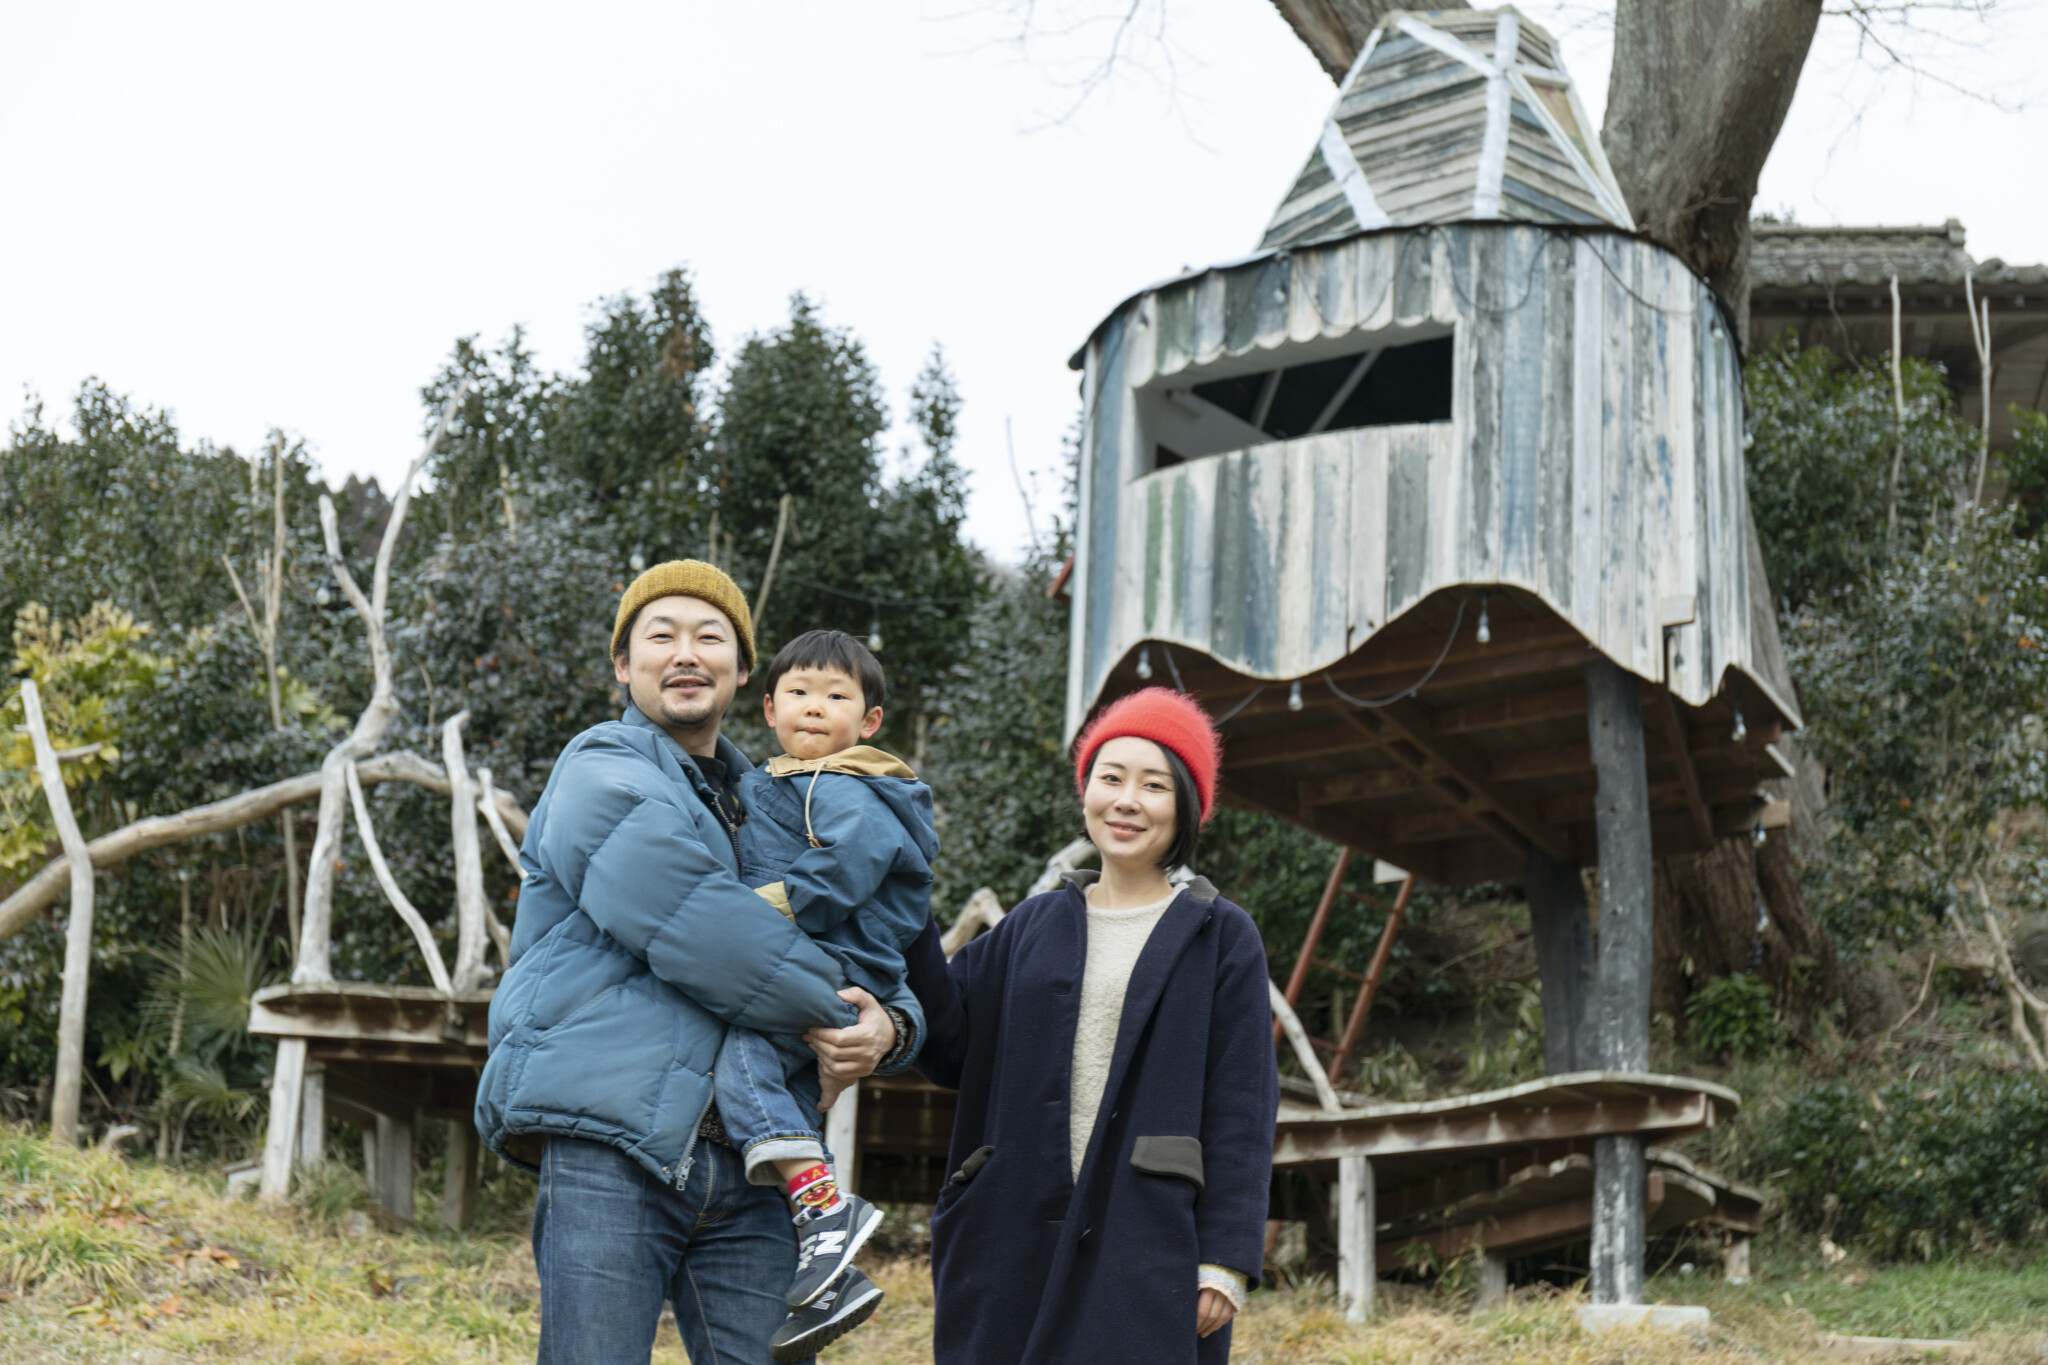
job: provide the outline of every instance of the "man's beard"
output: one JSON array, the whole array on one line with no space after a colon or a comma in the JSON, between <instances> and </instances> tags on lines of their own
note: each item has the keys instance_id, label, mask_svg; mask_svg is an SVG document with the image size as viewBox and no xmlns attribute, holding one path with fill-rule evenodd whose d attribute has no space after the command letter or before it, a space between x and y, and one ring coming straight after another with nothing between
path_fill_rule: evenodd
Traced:
<instances>
[{"instance_id":1,"label":"man's beard","mask_svg":"<svg viewBox=\"0 0 2048 1365\"><path fill-rule=\"evenodd\" d=\"M665 678L658 699L659 719L664 725L684 729L698 728L721 717L723 710L713 679L701 672L683 671ZM697 701L679 704L671 701L666 685L680 678L688 678L705 684L706 688Z\"/></svg>"}]
</instances>

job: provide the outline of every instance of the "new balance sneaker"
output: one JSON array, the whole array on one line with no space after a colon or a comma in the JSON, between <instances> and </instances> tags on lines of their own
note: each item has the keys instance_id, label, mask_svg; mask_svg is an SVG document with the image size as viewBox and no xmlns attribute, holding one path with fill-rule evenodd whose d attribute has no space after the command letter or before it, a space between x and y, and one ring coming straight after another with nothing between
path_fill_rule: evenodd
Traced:
<instances>
[{"instance_id":1,"label":"new balance sneaker","mask_svg":"<svg viewBox=\"0 0 2048 1365\"><path fill-rule=\"evenodd\" d=\"M863 1324L875 1311L884 1295L858 1268L848 1267L840 1278L817 1296L814 1302L793 1312L771 1337L771 1356L776 1365L793 1365L816 1354L819 1350Z\"/></svg>"},{"instance_id":2,"label":"new balance sneaker","mask_svg":"<svg viewBox=\"0 0 2048 1365\"><path fill-rule=\"evenodd\" d=\"M830 1214L812 1214L799 1225L800 1253L796 1274L785 1301L792 1310L810 1305L850 1266L855 1255L885 1218L882 1212L855 1194L842 1192L840 1207Z\"/></svg>"}]
</instances>

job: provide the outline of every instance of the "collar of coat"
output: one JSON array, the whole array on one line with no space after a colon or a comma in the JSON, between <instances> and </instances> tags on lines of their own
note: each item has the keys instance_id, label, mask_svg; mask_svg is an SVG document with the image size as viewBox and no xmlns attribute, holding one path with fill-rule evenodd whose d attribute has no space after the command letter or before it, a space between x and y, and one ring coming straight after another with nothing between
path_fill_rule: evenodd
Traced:
<instances>
[{"instance_id":1,"label":"collar of coat","mask_svg":"<svg viewBox=\"0 0 2048 1365\"><path fill-rule=\"evenodd\" d=\"M1194 875L1188 882L1177 884L1177 892L1183 892L1196 901L1203 904L1213 904L1220 893L1206 877ZM1085 899L1087 889L1100 879L1101 873L1091 868L1062 873L1063 880Z\"/></svg>"},{"instance_id":2,"label":"collar of coat","mask_svg":"<svg viewBox=\"0 0 2048 1365\"><path fill-rule=\"evenodd\" d=\"M630 699L621 714L621 722L651 731L664 743L664 748L676 762L685 779L700 796L708 794L710 789L693 757L664 729L649 718ZM722 733L717 740L715 756L725 764L734 784L742 774L751 770L754 764Z\"/></svg>"},{"instance_id":3,"label":"collar of coat","mask_svg":"<svg viewBox=\"0 0 2048 1365\"><path fill-rule=\"evenodd\" d=\"M899 758L873 746L857 745L821 758L805 760L783 754L770 759L765 767L772 777L782 777L806 773L830 772L869 777L892 777L915 781L916 773Z\"/></svg>"}]
</instances>

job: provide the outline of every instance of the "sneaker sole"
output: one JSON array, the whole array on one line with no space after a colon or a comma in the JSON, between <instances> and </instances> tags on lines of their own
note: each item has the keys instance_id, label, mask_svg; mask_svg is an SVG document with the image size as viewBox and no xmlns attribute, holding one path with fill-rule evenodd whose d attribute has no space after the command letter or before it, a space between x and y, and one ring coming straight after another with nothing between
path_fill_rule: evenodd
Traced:
<instances>
[{"instance_id":1,"label":"sneaker sole","mask_svg":"<svg viewBox=\"0 0 2048 1365\"><path fill-rule=\"evenodd\" d=\"M832 1272L820 1281L811 1295L800 1301L786 1301L792 1310L809 1306L843 1275L858 1253L884 1220L884 1212L870 1205L868 1209L869 1216L858 1226L853 1228Z\"/></svg>"},{"instance_id":2,"label":"sneaker sole","mask_svg":"<svg viewBox=\"0 0 2048 1365\"><path fill-rule=\"evenodd\" d=\"M875 1312L884 1296L880 1288L870 1285L868 1291L845 1308L838 1315L808 1332L771 1349L772 1359L779 1365L789 1365L807 1359L865 1323Z\"/></svg>"}]
</instances>

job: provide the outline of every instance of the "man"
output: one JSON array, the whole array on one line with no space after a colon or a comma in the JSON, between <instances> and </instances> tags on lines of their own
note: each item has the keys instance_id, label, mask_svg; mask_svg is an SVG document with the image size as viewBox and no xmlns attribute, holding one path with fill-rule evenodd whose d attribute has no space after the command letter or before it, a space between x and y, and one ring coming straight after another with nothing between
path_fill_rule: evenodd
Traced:
<instances>
[{"instance_id":1,"label":"man","mask_svg":"<svg viewBox=\"0 0 2048 1365\"><path fill-rule=\"evenodd\" d=\"M541 1286L541 1365L648 1360L663 1300L670 1301L691 1359L765 1365L798 1255L788 1212L775 1188L751 1185L717 1118L710 1076L727 1024L807 1037L836 1082L909 1063L922 1022L909 992L885 1006L846 984L837 963L738 877L739 777L751 764L719 730L729 705L755 665L750 612L735 583L712 565L683 560L649 568L623 594L611 638L614 673L631 698L620 721L593 726L566 747L529 821L511 964L491 1004L491 1053L478 1089L477 1124L491 1150L540 1174L532 1237Z\"/></svg>"}]
</instances>

